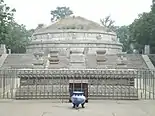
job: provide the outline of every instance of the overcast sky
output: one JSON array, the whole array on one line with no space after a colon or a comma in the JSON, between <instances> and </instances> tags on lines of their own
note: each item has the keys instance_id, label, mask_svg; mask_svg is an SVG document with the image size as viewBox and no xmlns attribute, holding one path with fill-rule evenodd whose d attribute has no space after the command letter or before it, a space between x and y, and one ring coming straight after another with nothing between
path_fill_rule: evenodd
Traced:
<instances>
[{"instance_id":1,"label":"overcast sky","mask_svg":"<svg viewBox=\"0 0 155 116\"><path fill-rule=\"evenodd\" d=\"M70 7L70 9L74 12L75 16L81 16L99 23L100 18L103 18L108 15L111 15L112 19L117 23L114 24L119 25L126 25L132 23L132 21L136 18L139 13L146 12L150 11L150 7L152 0L4 0L9 6L16 9L17 11L15 15L15 19L19 24L23 24L26 25L27 29L36 28L36 27L39 23L50 24L50 11L55 9L58 6L65 6Z\"/></svg>"}]
</instances>

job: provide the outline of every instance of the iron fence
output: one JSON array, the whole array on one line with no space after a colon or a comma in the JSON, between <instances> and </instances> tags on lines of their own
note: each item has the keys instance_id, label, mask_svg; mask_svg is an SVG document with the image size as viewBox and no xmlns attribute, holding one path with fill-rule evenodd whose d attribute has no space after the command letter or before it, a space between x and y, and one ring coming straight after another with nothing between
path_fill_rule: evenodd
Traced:
<instances>
[{"instance_id":1,"label":"iron fence","mask_svg":"<svg viewBox=\"0 0 155 116\"><path fill-rule=\"evenodd\" d=\"M47 69L49 70L43 69L23 69L19 70L15 69L11 69L7 70L0 70L0 98L3 99L53 99L68 100L70 96L69 89L69 81L72 79L74 83L77 79L81 83L80 87L82 88L82 84L84 80L88 80L88 99L118 99L122 100L127 99L127 100L150 99L155 99L155 70L150 70L144 69L146 70L138 69L91 69L71 70L63 69L57 70Z\"/></svg>"}]
</instances>

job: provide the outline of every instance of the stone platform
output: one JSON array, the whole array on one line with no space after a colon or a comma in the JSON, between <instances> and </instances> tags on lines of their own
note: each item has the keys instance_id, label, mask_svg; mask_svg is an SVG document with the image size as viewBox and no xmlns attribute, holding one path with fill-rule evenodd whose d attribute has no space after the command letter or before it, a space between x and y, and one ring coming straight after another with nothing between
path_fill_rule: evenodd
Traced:
<instances>
[{"instance_id":1,"label":"stone platform","mask_svg":"<svg viewBox=\"0 0 155 116\"><path fill-rule=\"evenodd\" d=\"M151 100L152 101L112 101L108 100L104 101L90 101L83 110L82 108L81 108L77 110L76 109L72 109L72 105L69 103L60 103L60 101L45 100L43 101L38 100L32 101L34 100L29 101L25 100L27 101L0 101L0 116L60 116L64 115L69 116L88 116L86 115L93 116L155 116L155 101Z\"/></svg>"}]
</instances>

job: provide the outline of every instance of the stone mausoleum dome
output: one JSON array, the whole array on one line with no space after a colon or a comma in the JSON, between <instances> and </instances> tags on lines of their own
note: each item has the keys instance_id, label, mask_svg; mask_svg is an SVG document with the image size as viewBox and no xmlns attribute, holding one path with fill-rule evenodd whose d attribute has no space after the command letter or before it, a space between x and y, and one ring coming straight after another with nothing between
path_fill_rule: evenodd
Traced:
<instances>
[{"instance_id":1,"label":"stone mausoleum dome","mask_svg":"<svg viewBox=\"0 0 155 116\"><path fill-rule=\"evenodd\" d=\"M43 26L37 29L36 30L32 37L32 41L31 42L27 47L27 53L32 53L40 51L42 51L45 53L50 53L48 52L54 49L58 50L60 54L70 54L71 51L83 51L83 52L88 54L92 54L97 53L95 52L99 50L101 51L105 51L106 54L116 54L122 52L122 45L117 38L116 33L112 32L107 32L105 28L97 23L84 18L79 16L75 17L69 17L60 20L51 25L44 27Z\"/></svg>"}]
</instances>

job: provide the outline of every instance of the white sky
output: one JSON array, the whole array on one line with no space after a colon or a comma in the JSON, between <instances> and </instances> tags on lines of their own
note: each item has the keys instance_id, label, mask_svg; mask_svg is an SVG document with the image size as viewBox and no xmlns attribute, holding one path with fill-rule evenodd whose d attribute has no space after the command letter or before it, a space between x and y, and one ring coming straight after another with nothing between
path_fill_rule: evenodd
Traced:
<instances>
[{"instance_id":1,"label":"white sky","mask_svg":"<svg viewBox=\"0 0 155 116\"><path fill-rule=\"evenodd\" d=\"M152 2L152 0L88 0L40 0L4 0L6 4L10 6L11 8L15 8L17 11L15 15L15 19L19 24L23 24L26 25L27 29L36 28L36 27L39 23L50 24L50 11L55 9L58 6L65 6L70 7L70 9L74 12L75 16L81 16L99 23L100 18L104 18L106 16L110 14L116 25L126 25L132 23L139 13L146 12L150 11L150 6Z\"/></svg>"}]
</instances>

